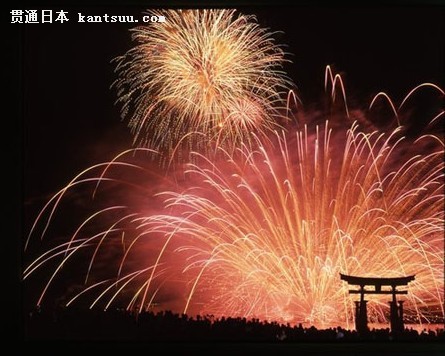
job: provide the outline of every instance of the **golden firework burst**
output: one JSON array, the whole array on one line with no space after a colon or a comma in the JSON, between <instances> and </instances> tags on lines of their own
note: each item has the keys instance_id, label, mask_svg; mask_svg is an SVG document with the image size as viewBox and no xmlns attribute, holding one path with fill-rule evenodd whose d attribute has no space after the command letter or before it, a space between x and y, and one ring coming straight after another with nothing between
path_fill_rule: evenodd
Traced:
<instances>
[{"instance_id":1,"label":"golden firework burst","mask_svg":"<svg viewBox=\"0 0 445 356\"><path fill-rule=\"evenodd\" d=\"M133 31L133 38L137 45L117 60L118 78L115 83L118 90L118 100L122 105L122 115L127 118L136 143L159 150L169 158L173 154L182 155L182 149L205 149L221 145L229 149L243 142L252 142L253 134L259 135L279 127L278 118L284 103L283 94L291 83L281 69L285 60L282 48L274 43L271 33L257 24L254 16L236 15L235 10L166 10L150 12L155 16L165 16L166 22L137 27Z\"/></svg>"}]
</instances>

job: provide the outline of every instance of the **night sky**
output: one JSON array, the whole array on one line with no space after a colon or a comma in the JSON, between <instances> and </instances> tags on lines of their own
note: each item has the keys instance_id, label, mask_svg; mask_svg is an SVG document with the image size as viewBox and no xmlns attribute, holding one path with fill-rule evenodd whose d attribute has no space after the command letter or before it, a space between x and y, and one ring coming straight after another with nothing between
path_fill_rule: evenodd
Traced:
<instances>
[{"instance_id":1,"label":"night sky","mask_svg":"<svg viewBox=\"0 0 445 356\"><path fill-rule=\"evenodd\" d=\"M116 76L112 59L123 54L133 46L129 31L135 24L77 23L77 12L87 15L133 15L140 19L144 7L75 7L61 6L39 8L68 11L69 23L21 25L15 24L10 26L21 26L20 67L23 129L21 138L22 160L23 234L27 233L36 214L50 196L65 185L79 172L92 164L109 160L123 150L132 147L132 137L115 104L116 92L110 87ZM355 8L343 7L259 7L237 6L242 13L256 15L260 26L283 32L274 35L278 43L285 45L291 61L284 69L298 87L303 103L314 106L323 95L325 65L330 65L342 76L350 102L365 109L375 94L383 90L399 103L410 89L423 82L431 82L445 88L444 71L444 8L418 6L366 7Z\"/></svg>"},{"instance_id":2,"label":"night sky","mask_svg":"<svg viewBox=\"0 0 445 356\"><path fill-rule=\"evenodd\" d=\"M24 194L26 204L35 198L39 201L67 183L75 174L94 163L107 160L132 144L131 134L120 118L119 107L115 105L116 92L109 87L116 77L112 60L132 47L129 30L134 24L99 24L77 23L77 12L93 15L106 13L132 15L139 18L144 8L59 7L67 11L72 19L68 23L23 25L24 172ZM324 68L329 64L343 76L349 101L365 108L376 93L384 90L398 103L415 86L423 82L431 82L444 87L444 31L443 12L438 9L416 7L332 8L240 7L243 13L256 15L261 26L284 32L274 35L278 43L287 45L288 59L293 61L284 68L296 85L305 104L316 103L323 94Z\"/></svg>"}]
</instances>

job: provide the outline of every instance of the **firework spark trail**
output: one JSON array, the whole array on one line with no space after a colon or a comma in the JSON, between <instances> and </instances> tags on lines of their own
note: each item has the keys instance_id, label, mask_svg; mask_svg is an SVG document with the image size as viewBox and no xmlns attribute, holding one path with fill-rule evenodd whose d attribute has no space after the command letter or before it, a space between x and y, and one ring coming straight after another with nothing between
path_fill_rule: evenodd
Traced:
<instances>
[{"instance_id":1,"label":"firework spark trail","mask_svg":"<svg viewBox=\"0 0 445 356\"><path fill-rule=\"evenodd\" d=\"M148 148L128 149L111 161L85 169L49 200L35 220L25 244L26 250L34 235L47 235L70 192L90 185L96 203L99 191L109 184L121 185L127 192L121 202L115 188L100 207L93 206L67 239L58 239L24 269L24 279L50 268L37 304L42 303L60 279L73 272L68 266L74 263L83 287L68 295L66 305L87 301L90 307L126 304L128 309L147 309L160 302L164 309L221 316L240 316L297 322L305 321L319 327L352 325L353 305L346 286L340 282L339 273L375 276L417 275L415 281L410 284L406 312L413 320L424 321L436 316L444 317L443 301L444 203L443 184L444 152L443 133L427 133L413 140L404 136L400 111L419 89L432 88L444 97L444 91L433 83L423 83L409 92L399 105L395 105L386 93L379 92L369 106L371 110L377 99L387 100L399 126L387 133L356 122L338 127L325 118L323 125L316 125L315 115L308 113L308 123L293 129L289 102L293 100L298 114L305 115L298 105L301 101L294 91L285 91L291 84L280 69L285 55L265 29L261 29L249 16L235 16L234 10L153 11L168 19L167 23L133 30L138 45L118 60L116 85L124 116L128 118L137 142L155 149L168 162L185 156L186 180L179 170L171 183L162 183L154 197L152 186L162 181L149 173L150 169L129 161L129 153L155 152ZM326 66L325 87L334 102L338 93L342 96L347 123L357 114L348 105L343 79ZM371 321L384 320L388 309L385 297L375 296L369 305ZM86 267L80 271L76 258L79 254ZM431 126L443 117L443 110L430 121ZM282 118L290 130L285 132L277 118Z\"/></svg>"},{"instance_id":2,"label":"firework spark trail","mask_svg":"<svg viewBox=\"0 0 445 356\"><path fill-rule=\"evenodd\" d=\"M102 301L107 306L127 298L129 309L139 306L149 307L158 297L161 302L162 289L172 289L178 279L184 279L182 305L176 305L177 310L218 315L236 315L297 322L302 321L318 326L352 325L353 305L346 288L337 277L339 272L355 275L386 276L416 274L416 280L410 284L406 313L417 320L427 320L433 315L443 316L443 251L443 184L444 152L442 139L437 135L425 134L411 144L403 137L401 127L387 134L376 131L365 134L356 122L346 130L335 131L326 120L325 126L306 127L292 134L278 133L266 144L259 143L255 151L244 145L235 155L225 151L226 161L214 163L202 154L196 154L198 163L188 165L188 181L194 184L181 192L180 188L160 194L164 198L166 214L147 214L142 211L126 212L102 231L86 238L77 228L70 241L41 256L25 271L27 277L41 266L65 253L40 298L69 259L81 248L92 250L87 276L97 273L93 261L107 258L106 251L109 245L121 245L125 238L126 244L120 258L108 262L109 276L103 281L94 279L69 301L93 297L91 307ZM383 321L387 312L387 300L376 296L370 304L370 320ZM97 179L103 183L110 179L105 173L111 166L106 165ZM435 150L422 151L422 142L434 143ZM413 151L408 155L399 153L411 145ZM78 178L79 182L95 184L94 180ZM113 165L127 168L120 161L112 160ZM157 244L150 254L147 245Z\"/></svg>"},{"instance_id":3,"label":"firework spark trail","mask_svg":"<svg viewBox=\"0 0 445 356\"><path fill-rule=\"evenodd\" d=\"M167 19L166 23L159 23L155 25L135 28L132 36L137 45L118 60L117 71L119 76L115 83L122 106L122 115L128 118L135 142L162 151L169 160L173 151L184 155L184 149L207 150L207 143L215 141L229 149L235 147L241 142L253 142L252 130L259 136L279 127L277 120L280 110L285 104L285 95L291 83L281 69L285 60L282 48L275 44L269 32L259 27L253 16L235 15L235 10L170 10L166 11L152 11L154 15L163 16ZM174 150L178 143L182 146L182 150Z\"/></svg>"},{"instance_id":4,"label":"firework spark trail","mask_svg":"<svg viewBox=\"0 0 445 356\"><path fill-rule=\"evenodd\" d=\"M395 140L399 129L387 136L378 133L364 134L354 124L347 134L343 157L336 161L331 152L330 139L331 132L327 125L322 136L318 129L314 143L308 142L307 130L297 133L293 148L284 134L278 141L281 155L273 158L273 150L262 147L258 151L242 150L245 158L236 163L229 157L230 169L222 171L208 162L210 169L195 165L190 170L200 183L197 193L167 193L167 206L186 209L182 215L157 216L148 218L150 229L174 229L178 239L188 240L191 235L197 248L190 246L189 250L196 252L193 263L185 268L198 270L188 301L193 299L192 293L199 287L211 294L212 306L207 305L206 310L219 315L249 315L252 302L256 303L253 315L277 319L287 313L298 319L325 326L336 322L336 310L344 321L352 319L352 306L348 301L346 286L342 286L337 277L339 272L355 275L387 276L417 274L416 281L410 288L409 302L418 315L424 317L423 306L439 308L443 316L443 145L435 152L419 155L407 160L397 171L387 166L398 145L402 144L403 138ZM372 311L374 320L382 316L386 300L376 297L377 303ZM272 313L281 305L281 315ZM227 292L221 292L221 284L226 287ZM295 149L298 160L291 153Z\"/></svg>"}]
</instances>

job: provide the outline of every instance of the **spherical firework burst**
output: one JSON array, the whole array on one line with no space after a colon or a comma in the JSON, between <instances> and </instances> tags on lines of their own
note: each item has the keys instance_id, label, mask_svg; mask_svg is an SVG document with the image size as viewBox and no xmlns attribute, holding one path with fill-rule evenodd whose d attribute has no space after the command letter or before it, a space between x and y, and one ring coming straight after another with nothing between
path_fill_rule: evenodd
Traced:
<instances>
[{"instance_id":1,"label":"spherical firework burst","mask_svg":"<svg viewBox=\"0 0 445 356\"><path fill-rule=\"evenodd\" d=\"M243 145L234 153L220 148L225 158L215 161L197 152L194 163L188 164L186 179L178 185L165 186L162 193L143 202L107 205L91 213L69 238L36 258L25 270L25 278L53 262L54 269L39 298L40 303L70 264L77 262L76 271L80 270L76 256L81 255L86 260L82 283L78 282L78 290L67 294L66 304L88 302L90 307L126 304L128 309L160 307L182 312L251 317L305 323L322 327L353 324L353 301L338 273L366 276L401 276L415 274L417 278L410 285L405 307L407 315L415 321L427 322L436 317L444 317L443 300L444 208L444 149L443 132L430 132L413 138L407 137L399 126L386 132L356 123L349 124L346 117L342 124L305 125L291 133L279 131L253 149L250 145ZM121 183L133 182L138 165L122 160L122 156L106 165L95 167L101 173L91 176L80 175L49 202L37 221L46 229L64 195L79 184L98 184L102 187L117 174ZM384 321L388 314L387 298L375 295L368 306L371 321ZM443 116L443 111L432 120L436 122ZM131 186L140 190L140 182ZM121 177L122 171L132 178ZM44 213L50 214L45 223Z\"/></svg>"},{"instance_id":2,"label":"spherical firework burst","mask_svg":"<svg viewBox=\"0 0 445 356\"><path fill-rule=\"evenodd\" d=\"M170 10L166 11L153 11L152 14L165 17L166 21L136 28L132 33L137 45L118 59L117 71L119 76L115 84L118 89L118 101L122 103L122 115L128 118L135 142L162 151L167 159L172 159L171 155L180 157L188 150L207 150L209 146L222 145L230 149L241 142L250 142L253 131L259 136L278 127L277 119L283 102L281 93L290 83L281 69L284 59L284 51L274 43L268 30L259 27L253 16L235 15L235 10Z\"/></svg>"}]
</instances>

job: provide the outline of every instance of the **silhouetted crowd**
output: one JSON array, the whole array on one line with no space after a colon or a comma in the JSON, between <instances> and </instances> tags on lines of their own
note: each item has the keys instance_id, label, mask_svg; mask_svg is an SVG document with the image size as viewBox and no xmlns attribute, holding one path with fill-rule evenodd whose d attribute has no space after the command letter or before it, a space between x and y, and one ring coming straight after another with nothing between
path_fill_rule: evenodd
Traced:
<instances>
[{"instance_id":1,"label":"silhouetted crowd","mask_svg":"<svg viewBox=\"0 0 445 356\"><path fill-rule=\"evenodd\" d=\"M394 334L388 329L372 329L365 335L360 335L356 332L339 327L320 330L314 327L304 327L300 325L281 324L253 319L225 317L217 318L211 315L191 317L184 314L175 314L169 311L154 313L149 311L140 313L130 313L124 310L111 310L105 311L68 308L58 311L45 312L41 310L36 310L25 316L24 324L25 328L25 338L29 340L121 340L154 341L162 342L169 341L236 341L259 342L318 342L379 341L401 340L406 341L445 341L444 329L424 331L420 333L412 329L405 329L403 333Z\"/></svg>"}]
</instances>

